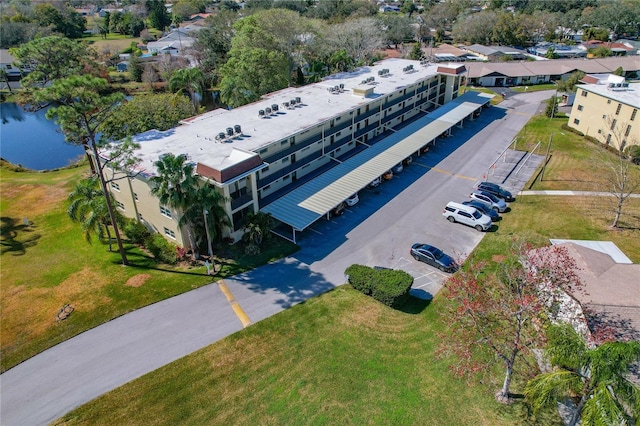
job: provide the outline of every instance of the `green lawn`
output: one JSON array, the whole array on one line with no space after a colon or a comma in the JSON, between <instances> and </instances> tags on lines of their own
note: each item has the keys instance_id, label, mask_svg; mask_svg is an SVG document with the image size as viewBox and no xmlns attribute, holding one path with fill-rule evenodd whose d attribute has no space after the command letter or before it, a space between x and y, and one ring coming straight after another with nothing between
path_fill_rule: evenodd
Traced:
<instances>
[{"instance_id":1,"label":"green lawn","mask_svg":"<svg viewBox=\"0 0 640 426\"><path fill-rule=\"evenodd\" d=\"M239 247L223 246L216 251L223 268L216 278L207 276L205 267L157 265L148 255L132 245L126 245L127 254L132 266L123 267L115 245L114 252L108 252L108 246L96 240L88 245L79 225L71 222L66 213L66 197L75 183L86 171L86 167L71 168L49 173L16 172L4 167L0 171L0 189L3 195L0 201L1 231L0 306L2 317L0 324L1 366L3 371L48 348L84 331L138 308L196 288L223 277L239 273L291 253L297 249L294 245L278 240L260 256L250 257L243 254ZM56 321L56 314L66 304L70 304L76 309L65 321ZM29 219L30 225L25 227L24 219Z\"/></svg>"},{"instance_id":2,"label":"green lawn","mask_svg":"<svg viewBox=\"0 0 640 426\"><path fill-rule=\"evenodd\" d=\"M350 425L378 424L463 425L535 425L535 419L527 417L522 405L517 403L509 407L499 406L493 398L494 383L479 384L451 378L446 360L438 359L434 353L438 343L437 332L443 328L435 306L414 298L402 311L390 309L345 285L258 323L217 343L166 366L103 396L71 412L55 424L143 424L288 425L311 424ZM537 420L546 425L559 424L552 413Z\"/></svg>"}]
</instances>

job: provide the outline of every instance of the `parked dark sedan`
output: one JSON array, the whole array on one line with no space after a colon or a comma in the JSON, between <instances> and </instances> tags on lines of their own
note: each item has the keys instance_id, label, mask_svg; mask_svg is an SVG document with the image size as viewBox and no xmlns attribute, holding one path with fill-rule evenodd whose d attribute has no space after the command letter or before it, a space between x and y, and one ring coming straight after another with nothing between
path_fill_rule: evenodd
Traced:
<instances>
[{"instance_id":1,"label":"parked dark sedan","mask_svg":"<svg viewBox=\"0 0 640 426\"><path fill-rule=\"evenodd\" d=\"M474 200L462 201L462 205L467 205L475 208L482 213L490 217L493 222L500 221L501 217L498 212L484 204L478 201Z\"/></svg>"},{"instance_id":2,"label":"parked dark sedan","mask_svg":"<svg viewBox=\"0 0 640 426\"><path fill-rule=\"evenodd\" d=\"M491 182L482 182L478 185L477 189L489 193L493 195L501 198L508 202L514 201L515 199L511 193L507 190L496 184Z\"/></svg>"},{"instance_id":3,"label":"parked dark sedan","mask_svg":"<svg viewBox=\"0 0 640 426\"><path fill-rule=\"evenodd\" d=\"M428 264L446 272L455 272L458 268L458 264L449 256L436 247L427 244L417 243L411 247L410 253L414 259Z\"/></svg>"}]
</instances>

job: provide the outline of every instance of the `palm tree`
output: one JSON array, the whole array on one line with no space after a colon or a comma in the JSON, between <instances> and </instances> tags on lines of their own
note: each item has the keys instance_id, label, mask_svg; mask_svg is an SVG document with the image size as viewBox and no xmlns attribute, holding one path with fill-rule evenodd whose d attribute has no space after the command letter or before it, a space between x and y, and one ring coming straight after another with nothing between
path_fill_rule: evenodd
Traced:
<instances>
[{"instance_id":1,"label":"palm tree","mask_svg":"<svg viewBox=\"0 0 640 426\"><path fill-rule=\"evenodd\" d=\"M109 244L109 251L112 251L112 242L110 229L111 221L105 197L101 189L99 179L95 176L79 181L75 188L69 195L70 204L67 211L69 216L73 221L81 223L82 228L85 233L86 240L91 244L91 237L93 233L97 234L99 239L103 240L106 232L107 239ZM124 217L116 212L115 216L117 221L121 227L124 223Z\"/></svg>"},{"instance_id":2,"label":"palm tree","mask_svg":"<svg viewBox=\"0 0 640 426\"><path fill-rule=\"evenodd\" d=\"M179 223L184 222L186 227L189 240L193 253L197 254L197 246L194 240L192 231L193 227L188 215L183 222L183 215L179 213L186 210L193 204L198 188L198 181L194 174L195 170L193 163L188 162L188 158L184 153L177 156L171 153L167 153L154 163L157 170L157 175L149 178L153 186L151 193L159 198L161 204L168 206L178 211L179 217Z\"/></svg>"},{"instance_id":3,"label":"palm tree","mask_svg":"<svg viewBox=\"0 0 640 426\"><path fill-rule=\"evenodd\" d=\"M185 209L182 217L179 223L182 225L191 224L194 228L198 230L197 235L201 236L197 239L197 243L201 244L203 237L206 236L211 256L211 261L215 271L215 262L212 253L211 242L221 238L224 227L230 226L231 222L225 210L223 205L225 198L210 185L203 185L198 188L194 194L194 198Z\"/></svg>"},{"instance_id":4,"label":"palm tree","mask_svg":"<svg viewBox=\"0 0 640 426\"><path fill-rule=\"evenodd\" d=\"M548 344L546 353L551 363L555 367L552 371L538 375L525 386L525 397L537 411L541 407L555 406L556 401L569 397L577 399L577 406L568 425L575 425L579 422L584 425L632 424L640 415L640 387L629 380L628 373L632 365L640 360L640 342L635 341L625 342L608 342L594 348L589 348L581 336L569 325L559 325L549 327Z\"/></svg>"},{"instance_id":5,"label":"palm tree","mask_svg":"<svg viewBox=\"0 0 640 426\"><path fill-rule=\"evenodd\" d=\"M171 75L169 82L169 87L172 92L187 91L194 106L194 109L196 113L198 112L199 104L196 94L202 94L204 83L204 73L198 68L186 68L177 70Z\"/></svg>"}]
</instances>

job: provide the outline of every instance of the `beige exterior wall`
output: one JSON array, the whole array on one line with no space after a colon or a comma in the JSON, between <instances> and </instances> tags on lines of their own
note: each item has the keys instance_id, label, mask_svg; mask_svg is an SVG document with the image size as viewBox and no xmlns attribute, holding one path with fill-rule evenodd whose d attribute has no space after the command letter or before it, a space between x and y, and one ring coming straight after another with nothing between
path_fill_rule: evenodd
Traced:
<instances>
[{"instance_id":1,"label":"beige exterior wall","mask_svg":"<svg viewBox=\"0 0 640 426\"><path fill-rule=\"evenodd\" d=\"M618 149L634 144L640 145L640 111L632 106L618 102L614 99L578 88L569 119L568 125L587 136L593 137Z\"/></svg>"}]
</instances>

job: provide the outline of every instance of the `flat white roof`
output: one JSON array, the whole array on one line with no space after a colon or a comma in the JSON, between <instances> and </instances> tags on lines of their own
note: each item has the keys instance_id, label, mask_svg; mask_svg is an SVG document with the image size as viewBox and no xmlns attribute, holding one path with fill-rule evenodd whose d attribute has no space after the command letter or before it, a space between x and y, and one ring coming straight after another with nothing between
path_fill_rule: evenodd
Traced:
<instances>
[{"instance_id":1,"label":"flat white roof","mask_svg":"<svg viewBox=\"0 0 640 426\"><path fill-rule=\"evenodd\" d=\"M219 170L224 168L234 161L233 157L237 151L256 152L261 148L324 122L349 110L369 103L373 98L386 95L437 74L437 68L449 65L435 64L420 65L419 61L394 58L382 61L373 66L363 67L351 72L333 75L317 83L295 88L289 88L265 95L257 102L234 109L217 109L185 120L178 127L162 132L154 130L137 135L133 139L142 146L136 153L141 160L139 167L144 174L155 174L154 162L164 153L187 154L192 162L198 162ZM216 142L216 135L235 125L241 125L242 135L224 142ZM371 77L376 79L363 87L372 88L374 93L369 99L353 94L352 88L362 87L362 81ZM279 112L264 119L258 116L259 110L264 110L274 104L279 106ZM282 103L300 97L301 103L292 109L285 109ZM344 92L335 94L326 89L344 84ZM377 72L387 68L390 72L382 78ZM402 71L409 65L413 65L413 72Z\"/></svg>"},{"instance_id":2,"label":"flat white roof","mask_svg":"<svg viewBox=\"0 0 640 426\"><path fill-rule=\"evenodd\" d=\"M613 88L609 88L607 84L581 84L577 86L582 89L620 102L636 108L640 108L640 83L629 83L628 87Z\"/></svg>"},{"instance_id":3,"label":"flat white roof","mask_svg":"<svg viewBox=\"0 0 640 426\"><path fill-rule=\"evenodd\" d=\"M269 213L276 219L291 226L297 230L303 230L342 202L388 170L455 125L483 105L489 102L493 95L470 91L453 100L429 114L409 124L391 135L329 170L262 208L262 212Z\"/></svg>"}]
</instances>

